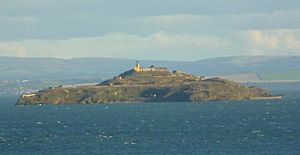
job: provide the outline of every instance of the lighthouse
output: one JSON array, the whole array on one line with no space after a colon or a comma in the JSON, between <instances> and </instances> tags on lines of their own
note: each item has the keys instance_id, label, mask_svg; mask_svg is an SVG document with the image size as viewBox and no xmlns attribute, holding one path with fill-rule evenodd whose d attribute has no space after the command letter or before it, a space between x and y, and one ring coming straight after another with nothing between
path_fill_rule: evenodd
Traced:
<instances>
[{"instance_id":1,"label":"lighthouse","mask_svg":"<svg viewBox=\"0 0 300 155\"><path fill-rule=\"evenodd\" d=\"M138 60L137 62L136 60L136 64L133 69L135 72L140 72L141 71L141 67Z\"/></svg>"}]
</instances>

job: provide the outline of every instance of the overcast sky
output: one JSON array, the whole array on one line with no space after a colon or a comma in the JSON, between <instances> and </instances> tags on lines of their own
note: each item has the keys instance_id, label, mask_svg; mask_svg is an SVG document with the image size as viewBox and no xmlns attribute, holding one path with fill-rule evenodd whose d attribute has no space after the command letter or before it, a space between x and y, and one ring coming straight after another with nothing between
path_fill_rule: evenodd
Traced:
<instances>
[{"instance_id":1,"label":"overcast sky","mask_svg":"<svg viewBox=\"0 0 300 155\"><path fill-rule=\"evenodd\" d=\"M68 58L81 57L111 57L141 59L191 60L195 60L213 57L241 55L277 55L300 54L300 0L0 0L0 56L23 56Z\"/></svg>"}]
</instances>

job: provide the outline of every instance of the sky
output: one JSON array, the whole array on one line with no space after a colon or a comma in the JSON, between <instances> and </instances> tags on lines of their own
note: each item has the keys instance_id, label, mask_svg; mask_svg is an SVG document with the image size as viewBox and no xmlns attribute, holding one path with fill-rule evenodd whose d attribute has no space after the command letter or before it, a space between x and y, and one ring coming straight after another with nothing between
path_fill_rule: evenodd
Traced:
<instances>
[{"instance_id":1,"label":"sky","mask_svg":"<svg viewBox=\"0 0 300 155\"><path fill-rule=\"evenodd\" d=\"M179 60L190 61L214 57L246 55L300 55L300 0L294 0L0 0L0 56L39 57L73 58L82 57L103 57L164 60Z\"/></svg>"}]
</instances>

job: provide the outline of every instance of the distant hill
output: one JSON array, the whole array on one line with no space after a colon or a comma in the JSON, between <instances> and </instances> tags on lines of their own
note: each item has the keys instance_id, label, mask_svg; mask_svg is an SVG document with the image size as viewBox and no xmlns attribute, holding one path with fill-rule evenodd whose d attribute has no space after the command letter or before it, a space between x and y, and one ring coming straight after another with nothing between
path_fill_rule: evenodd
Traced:
<instances>
[{"instance_id":1,"label":"distant hill","mask_svg":"<svg viewBox=\"0 0 300 155\"><path fill-rule=\"evenodd\" d=\"M135 64L136 60L130 59L104 58L84 58L68 59L46 58L31 58L9 57L0 57L0 79L4 80L11 79L16 79L14 80L23 79L67 79L98 78L109 78L123 71L133 67ZM146 60L141 62L145 66L155 65L166 66L172 68L176 68L177 65L181 64L190 63L188 62L159 61Z\"/></svg>"},{"instance_id":2,"label":"distant hill","mask_svg":"<svg viewBox=\"0 0 300 155\"><path fill-rule=\"evenodd\" d=\"M226 57L214 58L202 60L197 61L190 64L184 64L183 67L190 72L196 73L197 72L203 72L209 75L232 74L250 73L265 72L277 72L295 70L300 70L300 55L298 56L246 56Z\"/></svg>"},{"instance_id":3,"label":"distant hill","mask_svg":"<svg viewBox=\"0 0 300 155\"><path fill-rule=\"evenodd\" d=\"M284 71L272 72L268 72L258 73L257 75L259 79L268 81L269 80L300 80L300 70L292 70L290 71Z\"/></svg>"},{"instance_id":4,"label":"distant hill","mask_svg":"<svg viewBox=\"0 0 300 155\"><path fill-rule=\"evenodd\" d=\"M45 58L30 58L8 57L0 57L0 80L15 79L20 79L59 79L100 79L109 78L123 71L133 67L135 60L131 59L103 58L85 58L67 59ZM161 61L141 60L141 64L144 66L156 65L157 66L165 66L171 69L179 69L192 74L209 76L220 75L235 75L235 77L242 75L238 78L248 80L254 79L267 80L286 80L284 79L300 80L300 56L239 56L235 57L224 57L201 60L192 62L184 61ZM251 75L250 79L247 75Z\"/></svg>"}]
</instances>

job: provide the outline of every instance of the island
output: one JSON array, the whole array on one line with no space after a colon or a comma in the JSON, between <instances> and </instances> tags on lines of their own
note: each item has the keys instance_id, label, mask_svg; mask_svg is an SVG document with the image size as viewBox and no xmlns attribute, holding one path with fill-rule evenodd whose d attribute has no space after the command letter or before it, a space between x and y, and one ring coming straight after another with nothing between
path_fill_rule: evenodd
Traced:
<instances>
[{"instance_id":1,"label":"island","mask_svg":"<svg viewBox=\"0 0 300 155\"><path fill-rule=\"evenodd\" d=\"M75 104L73 103L88 104L115 103L129 103L134 102L138 103L145 102L192 102L199 101L222 100L233 100L256 99L264 99L275 98L265 90L255 87L248 87L244 86L239 83L215 77L216 78L207 78L203 76L195 76L179 70L170 71L164 67L158 67L152 66L143 68L138 61L133 68L111 79L102 82L96 85L92 85L68 87L61 86L53 87L36 92L20 96L16 104L19 105L26 105L31 104L35 105L46 104Z\"/></svg>"}]
</instances>

